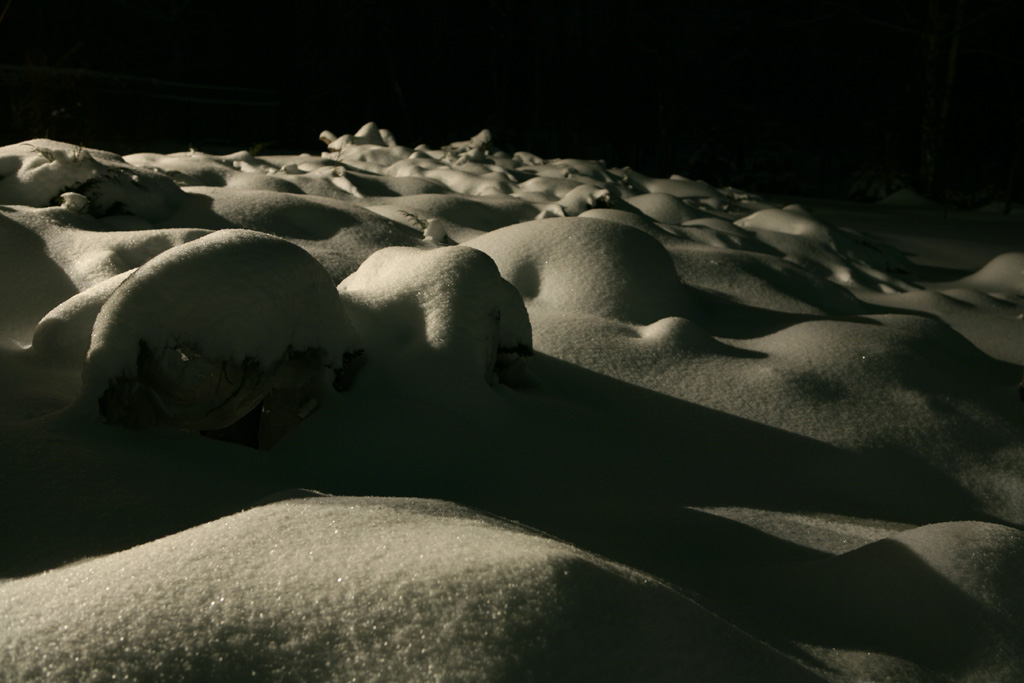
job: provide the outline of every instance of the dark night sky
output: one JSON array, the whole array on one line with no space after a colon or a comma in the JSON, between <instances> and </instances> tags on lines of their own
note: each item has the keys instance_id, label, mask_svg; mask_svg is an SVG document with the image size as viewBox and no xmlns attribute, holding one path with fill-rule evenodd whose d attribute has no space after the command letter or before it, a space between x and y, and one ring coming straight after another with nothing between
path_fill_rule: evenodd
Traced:
<instances>
[{"instance_id":1,"label":"dark night sky","mask_svg":"<svg viewBox=\"0 0 1024 683\"><path fill-rule=\"evenodd\" d=\"M117 151L244 148L267 142L266 151L319 151L318 131L353 132L369 119L391 129L401 143L440 145L491 127L498 147L553 156L598 158L653 174L677 173L761 191L842 195L860 167L912 174L917 162L923 71L919 37L881 24L915 27L928 0L848 0L843 8L831 0L708 0L698 3L609 2L605 0L436 2L306 0L274 3L244 13L222 0L111 0L101 3L12 0L0 34L0 143L42 135ZM968 191L1005 186L1019 113L1011 104L1022 77L1021 2L966 0L970 23L961 43L943 167L946 184ZM135 75L140 81L95 74Z\"/></svg>"}]
</instances>

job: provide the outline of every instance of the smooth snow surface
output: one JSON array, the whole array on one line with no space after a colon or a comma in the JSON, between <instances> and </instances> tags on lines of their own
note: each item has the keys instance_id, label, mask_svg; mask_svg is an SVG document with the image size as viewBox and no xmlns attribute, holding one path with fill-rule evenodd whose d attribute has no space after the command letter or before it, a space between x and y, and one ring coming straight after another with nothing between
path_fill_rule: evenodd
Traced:
<instances>
[{"instance_id":1,"label":"smooth snow surface","mask_svg":"<svg viewBox=\"0 0 1024 683\"><path fill-rule=\"evenodd\" d=\"M440 149L404 146L371 122L353 134L322 133L323 153L291 156L116 154L40 139L0 149L0 680L429 680L1018 681L1024 674L1024 407L1018 391L1024 359L1024 255L1019 222L990 212L951 215L907 195L869 207L808 199L783 203L682 177L656 178L596 161L502 152L488 130Z\"/></svg>"}]
</instances>

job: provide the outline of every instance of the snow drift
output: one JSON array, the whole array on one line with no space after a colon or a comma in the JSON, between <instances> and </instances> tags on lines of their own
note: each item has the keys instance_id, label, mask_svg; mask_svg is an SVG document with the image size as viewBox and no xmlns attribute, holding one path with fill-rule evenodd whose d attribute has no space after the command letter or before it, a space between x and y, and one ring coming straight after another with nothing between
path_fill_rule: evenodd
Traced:
<instances>
[{"instance_id":1,"label":"snow drift","mask_svg":"<svg viewBox=\"0 0 1024 683\"><path fill-rule=\"evenodd\" d=\"M1024 675L1024 593L1018 580L1024 559L1024 409L1017 392L1024 355L1024 253L990 241L1007 229L990 213L956 215L947 224L935 209L778 202L679 176L656 178L596 161L504 153L488 131L440 149L401 146L390 132L369 123L353 135L321 134L326 151L298 156L114 154L41 139L0 148L0 414L4 446L0 462L0 680L188 679L337 680L939 680L1014 681ZM952 224L976 231L981 261L940 267Z\"/></svg>"}]
</instances>

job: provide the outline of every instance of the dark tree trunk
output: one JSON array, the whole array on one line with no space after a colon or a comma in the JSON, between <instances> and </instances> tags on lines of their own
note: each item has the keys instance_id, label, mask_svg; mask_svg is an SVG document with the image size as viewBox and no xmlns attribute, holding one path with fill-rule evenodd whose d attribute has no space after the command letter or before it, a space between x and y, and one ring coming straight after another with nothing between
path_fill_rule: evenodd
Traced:
<instances>
[{"instance_id":1,"label":"dark tree trunk","mask_svg":"<svg viewBox=\"0 0 1024 683\"><path fill-rule=\"evenodd\" d=\"M1007 175L1004 213L1009 214L1012 209L1014 194L1014 186L1021 162L1022 152L1024 152L1024 116L1017 118L1013 139L1013 150ZM1024 391L1024 384L1022 384L1022 391Z\"/></svg>"},{"instance_id":2,"label":"dark tree trunk","mask_svg":"<svg viewBox=\"0 0 1024 683\"><path fill-rule=\"evenodd\" d=\"M928 0L926 16L922 34L922 42L924 65L923 111L920 162L919 173L922 193L927 196L934 195L939 164L952 95L966 0Z\"/></svg>"}]
</instances>

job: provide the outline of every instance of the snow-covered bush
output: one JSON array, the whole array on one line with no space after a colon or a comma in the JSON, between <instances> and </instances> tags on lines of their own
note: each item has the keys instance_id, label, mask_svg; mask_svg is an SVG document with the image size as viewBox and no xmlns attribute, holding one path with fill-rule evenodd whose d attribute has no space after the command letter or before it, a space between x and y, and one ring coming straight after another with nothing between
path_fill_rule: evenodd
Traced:
<instances>
[{"instance_id":1,"label":"snow-covered bush","mask_svg":"<svg viewBox=\"0 0 1024 683\"><path fill-rule=\"evenodd\" d=\"M164 221L175 209L185 195L169 177L161 173L129 164L120 156L107 151L90 149L51 140L38 139L0 148L0 204L14 204L38 207L70 204L78 211L86 211L96 217L123 215L137 216L151 222ZM61 197L70 192L80 195L86 200Z\"/></svg>"},{"instance_id":2,"label":"snow-covered bush","mask_svg":"<svg viewBox=\"0 0 1024 683\"><path fill-rule=\"evenodd\" d=\"M81 409L108 422L130 426L168 426L195 432L227 429L263 403L262 413L277 411L259 423L261 445L270 446L289 426L311 413L340 379L347 358L358 349L358 341L329 275L308 252L284 240L261 233L241 230L221 230L157 255L124 280L103 305L95 322L85 366Z\"/></svg>"},{"instance_id":3,"label":"snow-covered bush","mask_svg":"<svg viewBox=\"0 0 1024 683\"><path fill-rule=\"evenodd\" d=\"M353 324L366 346L368 358L376 365L404 365L409 362L421 368L426 365L444 369L450 379L514 382L521 376L526 358L532 353L532 333L529 318L519 292L502 278L496 265L485 253L468 247L454 246L429 249L394 247L378 250L338 286Z\"/></svg>"}]
</instances>

